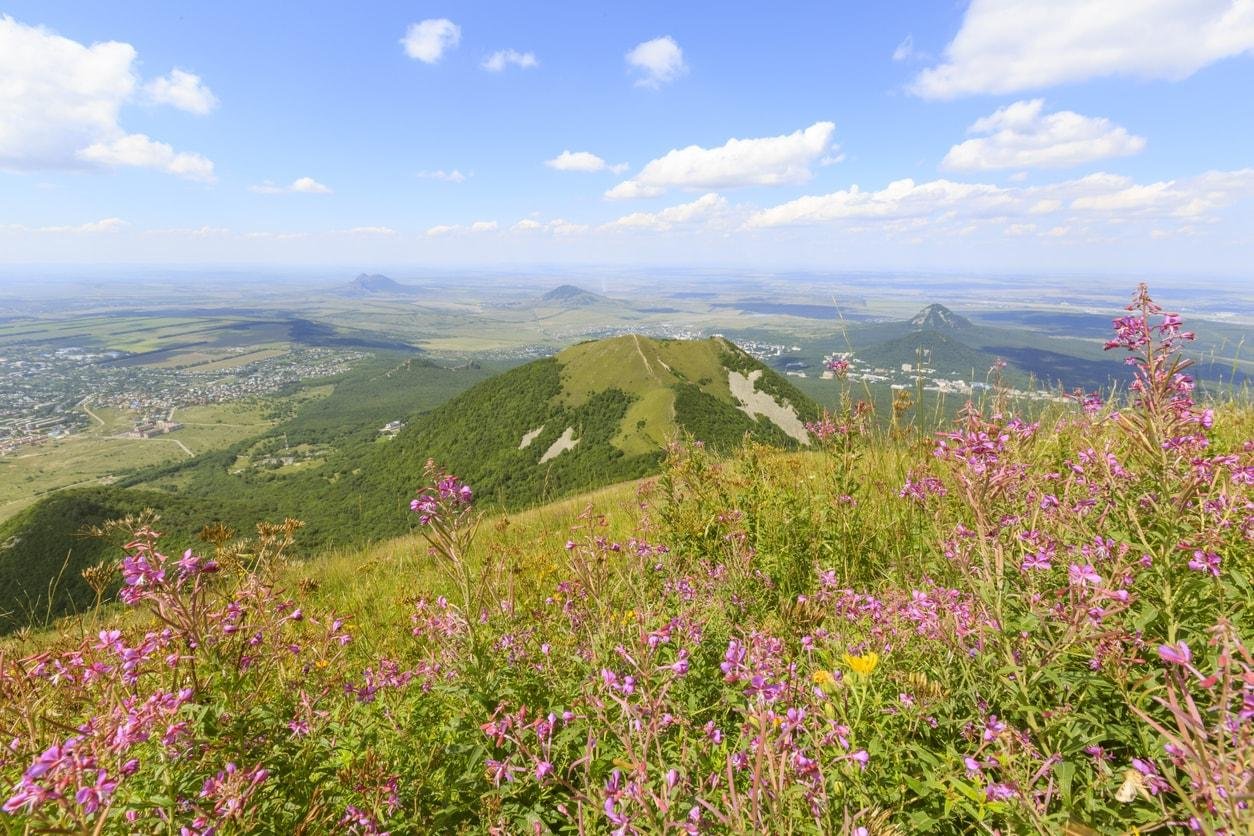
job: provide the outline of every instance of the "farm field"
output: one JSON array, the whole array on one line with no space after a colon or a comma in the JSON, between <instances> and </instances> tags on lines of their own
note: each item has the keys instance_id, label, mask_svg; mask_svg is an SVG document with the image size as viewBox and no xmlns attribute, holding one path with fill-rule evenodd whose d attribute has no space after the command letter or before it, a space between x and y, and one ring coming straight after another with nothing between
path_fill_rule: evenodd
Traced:
<instances>
[{"instance_id":1,"label":"farm field","mask_svg":"<svg viewBox=\"0 0 1254 836\"><path fill-rule=\"evenodd\" d=\"M186 408L178 411L174 418L185 427L172 433L145 439L119 437L131 428L135 416L125 410L87 406L96 418L86 431L23 449L16 453L0 457L0 521L10 518L24 508L53 492L73 487L111 483L120 475L132 470L169 463L211 450L223 448L264 431L275 423L268 415L274 411L276 403L258 401Z\"/></svg>"}]
</instances>

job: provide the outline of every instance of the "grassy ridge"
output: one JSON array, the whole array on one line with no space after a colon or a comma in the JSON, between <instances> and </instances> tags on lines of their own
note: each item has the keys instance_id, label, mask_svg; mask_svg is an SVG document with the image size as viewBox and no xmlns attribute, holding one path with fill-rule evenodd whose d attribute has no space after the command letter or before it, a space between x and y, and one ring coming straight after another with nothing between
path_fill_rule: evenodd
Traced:
<instances>
[{"instance_id":1,"label":"grassy ridge","mask_svg":"<svg viewBox=\"0 0 1254 836\"><path fill-rule=\"evenodd\" d=\"M473 479L482 501L513 510L657 471L667 442L688 432L726 451L747 437L791 448L797 444L763 416L752 420L737 408L726 383L728 369L761 370L758 388L795 407L803 417L813 417L818 407L774 373L722 341L666 341L629 336L575 346L558 356L521 366L485 380L491 371L477 368L447 369L420 358L383 354L366 361L334 383L330 395L298 404L293 414L260 435L190 459L137 471L121 479L118 487L70 493L3 528L14 544L0 554L0 570L21 583L0 590L0 611L65 613L90 602L89 590L77 579L47 601L48 566L60 567L69 553L71 575L97 560L101 549L78 536L84 514L96 525L109 507L122 516L150 506L180 531L188 508L239 526L258 520L291 517L308 520L300 542L305 552L402 534L414 526L406 509L426 460L433 458ZM540 461L567 431L576 443L569 450ZM378 428L397 419L408 423L393 439L381 438ZM309 457L289 466L261 466L294 455ZM12 615L0 628L20 626L22 618ZM79 502L86 503L82 513L65 513ZM531 444L521 447L522 438L537 430Z\"/></svg>"}]
</instances>

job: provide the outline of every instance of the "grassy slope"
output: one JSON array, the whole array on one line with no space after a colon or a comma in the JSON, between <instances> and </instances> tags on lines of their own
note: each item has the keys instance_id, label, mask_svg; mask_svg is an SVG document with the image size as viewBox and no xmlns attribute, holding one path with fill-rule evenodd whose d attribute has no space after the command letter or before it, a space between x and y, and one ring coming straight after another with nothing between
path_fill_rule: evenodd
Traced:
<instances>
[{"instance_id":1,"label":"grassy slope","mask_svg":"<svg viewBox=\"0 0 1254 836\"><path fill-rule=\"evenodd\" d=\"M95 487L62 491L38 503L0 525L0 634L24 625L45 623L49 618L88 608L96 597L81 575L83 569L103 561L116 559L120 543L115 539L87 536L87 529L155 508L161 509L158 529L186 547L194 544L194 534L204 525L220 522L239 530L248 530L257 519L254 505L226 500L207 507L196 501L154 492Z\"/></svg>"},{"instance_id":2,"label":"grassy slope","mask_svg":"<svg viewBox=\"0 0 1254 836\"><path fill-rule=\"evenodd\" d=\"M100 545L76 536L83 523L75 503L85 503L92 524L152 506L180 527L184 512L195 508L238 527L254 520L294 517L309 521L301 541L310 549L399 535L413 526L407 507L429 457L469 479L486 502L513 510L657 471L665 443L687 431L721 450L737 446L745 436L786 448L795 444L765 418L751 419L736 407L727 387L728 366L747 372L764 369L757 387L794 404L805 418L815 411L814 403L757 362L717 340L690 342L625 337L579 345L554 358L518 367L483 382L425 414L421 413L487 372L443 369L421 360L376 359L346 376L329 396L304 404L295 416L258 437L189 460L147 470L123 481L123 487L164 489L163 493L132 494L118 488L65 495L59 502L37 507L5 529L19 544L3 557L13 577L24 578L20 591L0 598L0 609L14 609L47 587L47 566L69 554L75 581L53 604L54 614L83 605L89 599L77 572L99 559ZM285 447L324 446L329 450L314 466L279 471L241 468L251 450L280 440ZM579 444L544 464L539 459L569 427ZM410 420L395 440L380 440L377 428L394 419ZM525 433L544 428L526 449L518 446Z\"/></svg>"}]
</instances>

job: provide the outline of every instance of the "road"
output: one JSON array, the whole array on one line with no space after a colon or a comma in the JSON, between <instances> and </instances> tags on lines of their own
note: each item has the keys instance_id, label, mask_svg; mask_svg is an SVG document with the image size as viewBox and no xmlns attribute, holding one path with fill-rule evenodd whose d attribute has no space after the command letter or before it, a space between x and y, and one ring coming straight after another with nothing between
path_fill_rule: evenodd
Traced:
<instances>
[{"instance_id":1,"label":"road","mask_svg":"<svg viewBox=\"0 0 1254 836\"><path fill-rule=\"evenodd\" d=\"M87 414L101 425L104 426L106 422L93 412L88 405L89 401L89 397L82 399L79 405L85 412Z\"/></svg>"}]
</instances>

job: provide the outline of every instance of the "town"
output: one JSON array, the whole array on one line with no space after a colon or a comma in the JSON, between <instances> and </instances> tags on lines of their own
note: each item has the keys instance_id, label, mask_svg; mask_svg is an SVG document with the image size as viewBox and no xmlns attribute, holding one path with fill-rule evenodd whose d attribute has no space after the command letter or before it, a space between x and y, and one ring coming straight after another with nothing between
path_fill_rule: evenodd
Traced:
<instances>
[{"instance_id":1,"label":"town","mask_svg":"<svg viewBox=\"0 0 1254 836\"><path fill-rule=\"evenodd\" d=\"M92 423L92 406L121 409L134 417L128 437L149 438L181 428L172 415L180 407L225 403L251 397L277 394L302 381L337 376L368 355L363 352L314 347L304 347L234 367L209 371L125 364L129 356L119 351L93 351L79 347L50 348L45 345L9 344L0 358L0 455L82 431Z\"/></svg>"}]
</instances>

